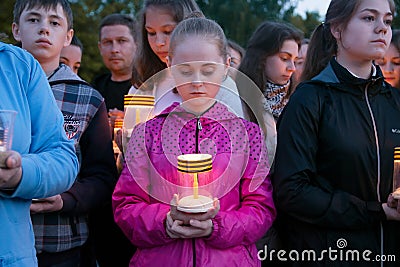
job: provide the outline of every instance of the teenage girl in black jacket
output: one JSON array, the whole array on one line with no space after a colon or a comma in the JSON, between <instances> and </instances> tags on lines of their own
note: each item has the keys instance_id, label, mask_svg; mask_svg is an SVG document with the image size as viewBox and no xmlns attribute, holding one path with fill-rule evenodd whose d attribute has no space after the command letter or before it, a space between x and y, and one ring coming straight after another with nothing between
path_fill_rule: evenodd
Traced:
<instances>
[{"instance_id":1,"label":"teenage girl in black jacket","mask_svg":"<svg viewBox=\"0 0 400 267\"><path fill-rule=\"evenodd\" d=\"M397 203L392 198L393 147L400 146L400 91L386 83L378 66L374 65L373 60L383 57L390 43L394 5L392 0L332 0L328 9L325 22L316 29L311 39L303 75L304 82L296 88L278 122L278 140L274 170L271 174L278 211L277 225L287 252L286 257L291 266L382 266L396 266L391 255L400 261L400 213L396 212ZM292 249L298 253L288 254ZM387 261L381 261L385 256Z\"/></svg>"}]
</instances>

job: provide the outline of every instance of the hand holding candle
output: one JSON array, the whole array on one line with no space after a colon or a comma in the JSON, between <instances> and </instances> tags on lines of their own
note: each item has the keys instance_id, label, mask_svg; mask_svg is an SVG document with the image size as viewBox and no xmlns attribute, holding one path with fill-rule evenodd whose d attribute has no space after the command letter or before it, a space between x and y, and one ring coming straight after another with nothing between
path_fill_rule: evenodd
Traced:
<instances>
[{"instance_id":1,"label":"hand holding candle","mask_svg":"<svg viewBox=\"0 0 400 267\"><path fill-rule=\"evenodd\" d=\"M212 201L212 205L206 212L198 213L189 213L180 211L178 208L180 200L177 194L175 194L172 199L170 203L170 211L169 213L172 219L173 220L177 220L182 221L184 225L188 225L190 224L190 220L205 221L211 219L212 219L216 216L220 209L220 203L218 199L214 198Z\"/></svg>"}]
</instances>

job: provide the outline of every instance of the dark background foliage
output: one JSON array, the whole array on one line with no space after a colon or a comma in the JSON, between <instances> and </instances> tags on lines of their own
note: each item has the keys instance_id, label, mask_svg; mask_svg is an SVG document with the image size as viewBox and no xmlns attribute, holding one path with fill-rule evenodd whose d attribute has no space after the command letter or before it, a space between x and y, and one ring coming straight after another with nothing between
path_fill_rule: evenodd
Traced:
<instances>
[{"instance_id":1,"label":"dark background foliage","mask_svg":"<svg viewBox=\"0 0 400 267\"><path fill-rule=\"evenodd\" d=\"M303 0L197 0L198 4L206 16L216 21L221 25L225 32L227 37L234 40L246 48L246 43L251 34L260 23L265 20L270 20L290 22L304 32L305 36L309 37L314 29L323 19L317 12L309 12L303 17L296 13L296 9L298 2ZM97 75L107 71L104 67L97 47L98 37L98 26L101 19L106 15L117 12L136 16L142 5L143 0L70 0L71 5L74 13L74 27L75 33L82 42L84 46L83 60L79 75L85 80L90 81ZM0 0L0 39L5 42L10 43L15 43L11 31L13 5L15 1L5 0ZM393 26L395 28L400 27L400 19L396 17ZM400 0L395 0L397 10L400 10Z\"/></svg>"}]
</instances>

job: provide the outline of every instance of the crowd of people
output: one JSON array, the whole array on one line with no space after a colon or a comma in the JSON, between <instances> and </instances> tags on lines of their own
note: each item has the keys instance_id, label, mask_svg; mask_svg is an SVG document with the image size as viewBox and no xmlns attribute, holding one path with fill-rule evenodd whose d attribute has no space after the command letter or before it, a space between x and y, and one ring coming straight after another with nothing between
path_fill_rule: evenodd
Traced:
<instances>
[{"instance_id":1,"label":"crowd of people","mask_svg":"<svg viewBox=\"0 0 400 267\"><path fill-rule=\"evenodd\" d=\"M15 0L12 32L17 45L0 43L0 82L3 86L0 109L17 111L12 147L4 156L4 166L0 170L0 266L78 267L215 266L397 266L400 259L400 205L393 191L393 155L395 147L400 147L400 65L400 30L391 29L396 7L393 0L331 0L323 23L316 27L309 39L291 23L265 20L257 26L244 47L226 37L220 24L204 15L195 0L145 0L137 18L125 14L113 13L103 18L99 26L98 48L108 72L87 81L78 76L85 48L73 29L73 14L68 0ZM152 95L155 102L150 116L136 123L124 148L121 131L114 133L115 121L132 118L124 108L124 97L128 95ZM120 146L118 159L114 155L113 141ZM0 136L4 132L0 119ZM182 155L189 159L182 164Z\"/></svg>"}]
</instances>

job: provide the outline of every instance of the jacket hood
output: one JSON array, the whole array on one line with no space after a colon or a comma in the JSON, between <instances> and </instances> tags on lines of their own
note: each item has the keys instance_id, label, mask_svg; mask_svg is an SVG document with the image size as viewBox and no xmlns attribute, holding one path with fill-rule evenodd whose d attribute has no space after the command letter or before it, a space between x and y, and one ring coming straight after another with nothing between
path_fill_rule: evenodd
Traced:
<instances>
[{"instance_id":1,"label":"jacket hood","mask_svg":"<svg viewBox=\"0 0 400 267\"><path fill-rule=\"evenodd\" d=\"M181 103L175 102L170 106L161 112L158 116L164 116L175 115L185 120L198 117L204 117L211 118L217 121L229 120L234 119L239 117L229 110L222 102L216 101L210 108L200 115L197 115L185 110Z\"/></svg>"},{"instance_id":2,"label":"jacket hood","mask_svg":"<svg viewBox=\"0 0 400 267\"><path fill-rule=\"evenodd\" d=\"M70 83L73 82L86 84L89 86L91 85L89 84L72 71L69 67L64 64L61 63L56 71L50 76L49 81L53 83L62 83L66 82Z\"/></svg>"}]
</instances>

